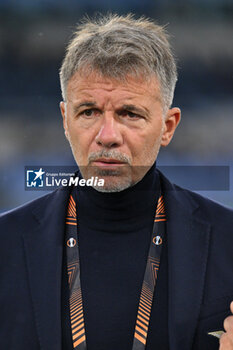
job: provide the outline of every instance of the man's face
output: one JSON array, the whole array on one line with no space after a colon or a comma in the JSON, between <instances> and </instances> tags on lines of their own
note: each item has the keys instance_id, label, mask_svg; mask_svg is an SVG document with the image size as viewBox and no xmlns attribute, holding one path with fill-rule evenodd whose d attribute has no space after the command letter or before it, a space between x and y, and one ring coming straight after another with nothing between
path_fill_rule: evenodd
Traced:
<instances>
[{"instance_id":1,"label":"man's face","mask_svg":"<svg viewBox=\"0 0 233 350\"><path fill-rule=\"evenodd\" d=\"M60 104L65 132L71 146L74 157L85 179L95 176L105 179L105 184L103 188L96 189L108 192L120 191L140 181L155 161L161 145L166 146L170 141L180 118L180 110L176 108L170 109L165 117L163 112L159 84L156 78L146 81L142 79L127 77L127 82L122 82L101 76L95 72L86 77L76 72L67 84L67 102Z\"/></svg>"}]
</instances>

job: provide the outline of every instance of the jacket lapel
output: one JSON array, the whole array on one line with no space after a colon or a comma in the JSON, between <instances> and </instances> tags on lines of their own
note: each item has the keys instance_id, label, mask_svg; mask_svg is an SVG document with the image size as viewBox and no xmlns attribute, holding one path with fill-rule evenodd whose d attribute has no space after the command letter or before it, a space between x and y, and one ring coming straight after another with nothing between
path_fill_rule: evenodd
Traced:
<instances>
[{"instance_id":1,"label":"jacket lapel","mask_svg":"<svg viewBox=\"0 0 233 350\"><path fill-rule=\"evenodd\" d=\"M69 191L65 190L59 190L51 195L44 197L44 200L40 202L40 206L34 211L33 216L34 216L31 227L35 227L33 231L25 233L23 236L29 280L29 284L31 293L36 325L41 349L46 350L61 350L61 291L62 263L64 236L65 220L67 203ZM35 226L35 219L37 223Z\"/></svg>"},{"instance_id":2,"label":"jacket lapel","mask_svg":"<svg viewBox=\"0 0 233 350\"><path fill-rule=\"evenodd\" d=\"M191 349L198 320L203 294L209 242L210 230L210 224L199 218L198 211L198 207L191 197L187 198L187 193L185 190L177 189L167 182L168 187L165 182L165 199L167 220L168 262L168 278L169 298L168 302L169 312L168 318L169 326L169 341L171 350Z\"/></svg>"}]
</instances>

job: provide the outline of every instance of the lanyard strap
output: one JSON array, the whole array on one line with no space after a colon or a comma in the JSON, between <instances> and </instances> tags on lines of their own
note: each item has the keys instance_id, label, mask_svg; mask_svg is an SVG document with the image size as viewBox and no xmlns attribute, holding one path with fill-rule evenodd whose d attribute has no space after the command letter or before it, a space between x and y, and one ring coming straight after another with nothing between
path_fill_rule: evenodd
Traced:
<instances>
[{"instance_id":1,"label":"lanyard strap","mask_svg":"<svg viewBox=\"0 0 233 350\"><path fill-rule=\"evenodd\" d=\"M85 328L83 308L83 303L80 276L79 252L78 243L78 234L77 225L78 227L76 204L75 199L75 187L70 195L67 212L65 237L66 247L68 280L70 292L69 303L70 301L70 315L72 336L73 348L75 350L87 350ZM132 350L144 350L146 346L147 337L150 320L151 309L160 261L163 240L165 233L165 225L166 217L163 197L160 193L157 205L154 221L149 251L139 303L136 321L133 344Z\"/></svg>"}]
</instances>

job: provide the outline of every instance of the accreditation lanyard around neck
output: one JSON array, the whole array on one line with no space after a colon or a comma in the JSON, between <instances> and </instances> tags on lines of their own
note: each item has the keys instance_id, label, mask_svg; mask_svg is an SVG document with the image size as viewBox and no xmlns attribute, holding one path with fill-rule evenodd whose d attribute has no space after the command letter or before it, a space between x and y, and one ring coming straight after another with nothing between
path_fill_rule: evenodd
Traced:
<instances>
[{"instance_id":1,"label":"accreditation lanyard around neck","mask_svg":"<svg viewBox=\"0 0 233 350\"><path fill-rule=\"evenodd\" d=\"M77 227L78 222L77 218L78 216L75 199L75 187L70 195L66 219L66 231L65 235L68 279L70 294L69 298L71 327L72 335L73 349L78 350L87 350L86 340L82 293L80 278L80 268ZM148 257L139 302L135 328L132 350L144 350L146 346L147 337L150 320L151 311L153 298L160 261L163 240L165 233L165 225L166 217L163 197L160 192L155 215Z\"/></svg>"}]
</instances>

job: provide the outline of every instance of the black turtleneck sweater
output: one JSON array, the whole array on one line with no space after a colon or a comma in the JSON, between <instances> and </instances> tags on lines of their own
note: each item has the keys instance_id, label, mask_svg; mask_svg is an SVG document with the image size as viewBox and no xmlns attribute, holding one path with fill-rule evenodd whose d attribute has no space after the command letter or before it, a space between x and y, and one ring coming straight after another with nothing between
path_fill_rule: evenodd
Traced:
<instances>
[{"instance_id":1,"label":"black turtleneck sweater","mask_svg":"<svg viewBox=\"0 0 233 350\"><path fill-rule=\"evenodd\" d=\"M132 350L133 338L140 294L145 271L158 196L159 176L153 166L142 180L134 186L118 193L102 193L90 188L77 187L77 195L78 232L80 255L81 285L82 289L87 345L87 350ZM152 308L146 350L168 350L167 297L167 252L166 239L163 246L159 271ZM64 253L64 260L62 298L62 312L63 350L72 350L68 302L69 294L66 275L66 259Z\"/></svg>"}]
</instances>

